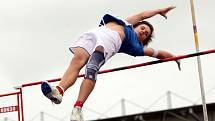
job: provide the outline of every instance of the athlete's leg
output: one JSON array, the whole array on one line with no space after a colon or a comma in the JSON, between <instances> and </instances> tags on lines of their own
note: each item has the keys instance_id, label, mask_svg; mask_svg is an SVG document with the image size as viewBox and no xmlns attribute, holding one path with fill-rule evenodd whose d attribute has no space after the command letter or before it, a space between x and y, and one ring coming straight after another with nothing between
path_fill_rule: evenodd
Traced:
<instances>
[{"instance_id":1,"label":"athlete's leg","mask_svg":"<svg viewBox=\"0 0 215 121\"><path fill-rule=\"evenodd\" d=\"M97 73L102 65L103 65L105 60L104 55L104 48L102 46L98 46L98 48L97 46L94 52L91 56L86 66L85 78L84 79L81 85L78 98L77 101L78 102L82 103L83 104L86 100L94 88L96 81L96 77Z\"/></svg>"},{"instance_id":2,"label":"athlete's leg","mask_svg":"<svg viewBox=\"0 0 215 121\"><path fill-rule=\"evenodd\" d=\"M96 77L97 73L102 65L103 65L105 60L104 53L104 48L101 46L97 46L95 50L90 57L90 58L86 66L85 75L85 77L81 85L78 98L75 104L71 114L70 121L83 121L82 111L81 109L83 105L84 101L85 102L92 91L94 89L96 81Z\"/></svg>"},{"instance_id":3,"label":"athlete's leg","mask_svg":"<svg viewBox=\"0 0 215 121\"><path fill-rule=\"evenodd\" d=\"M59 84L59 86L63 88L65 92L70 86L72 86L74 84L78 76L81 69L87 62L90 56L88 52L85 49L81 48L75 48L73 49L74 55L74 56L71 61L69 66L63 76Z\"/></svg>"},{"instance_id":4,"label":"athlete's leg","mask_svg":"<svg viewBox=\"0 0 215 121\"><path fill-rule=\"evenodd\" d=\"M85 49L81 48L73 48L74 56L70 63L69 67L68 68L62 78L58 86L54 87L52 86L47 82L43 82L41 85L41 89L44 95L49 99L56 104L60 104L62 101L63 94L65 90L66 90L75 83L76 80L81 68L85 65L89 58L89 54L88 53Z\"/></svg>"}]
</instances>

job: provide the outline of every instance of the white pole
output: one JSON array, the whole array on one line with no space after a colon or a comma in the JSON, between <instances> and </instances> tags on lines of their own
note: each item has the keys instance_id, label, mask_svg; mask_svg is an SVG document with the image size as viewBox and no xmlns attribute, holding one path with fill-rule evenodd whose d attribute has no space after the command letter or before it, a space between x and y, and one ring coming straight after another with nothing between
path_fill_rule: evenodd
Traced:
<instances>
[{"instance_id":1,"label":"white pole","mask_svg":"<svg viewBox=\"0 0 215 121\"><path fill-rule=\"evenodd\" d=\"M121 108L122 116L125 116L126 114L125 101L125 99L123 97L121 100Z\"/></svg>"},{"instance_id":2,"label":"white pole","mask_svg":"<svg viewBox=\"0 0 215 121\"><path fill-rule=\"evenodd\" d=\"M44 112L42 110L40 113L40 121L44 121Z\"/></svg>"},{"instance_id":3,"label":"white pole","mask_svg":"<svg viewBox=\"0 0 215 121\"><path fill-rule=\"evenodd\" d=\"M203 77L202 71L201 64L200 56L197 56L198 69L199 75L200 84L201 92L202 103L203 107L203 111L204 121L208 121L207 109L206 105L205 94L204 88ZM194 36L195 40L196 52L199 52L199 49L198 36L196 22L195 16L195 12L193 0L190 0L191 10L192 16L193 28Z\"/></svg>"},{"instance_id":4,"label":"white pole","mask_svg":"<svg viewBox=\"0 0 215 121\"><path fill-rule=\"evenodd\" d=\"M8 121L8 118L6 117L5 116L4 121Z\"/></svg>"},{"instance_id":5,"label":"white pole","mask_svg":"<svg viewBox=\"0 0 215 121\"><path fill-rule=\"evenodd\" d=\"M171 92L169 91L167 91L167 108L170 109L172 108L172 103L171 96Z\"/></svg>"}]
</instances>

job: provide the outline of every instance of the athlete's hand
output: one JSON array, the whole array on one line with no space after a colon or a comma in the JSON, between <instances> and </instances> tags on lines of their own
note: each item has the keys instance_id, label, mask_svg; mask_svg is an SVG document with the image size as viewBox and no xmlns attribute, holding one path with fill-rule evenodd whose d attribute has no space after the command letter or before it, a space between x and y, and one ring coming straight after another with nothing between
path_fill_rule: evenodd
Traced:
<instances>
[{"instance_id":1,"label":"athlete's hand","mask_svg":"<svg viewBox=\"0 0 215 121\"><path fill-rule=\"evenodd\" d=\"M165 18L166 20L167 18L166 14L171 10L177 7L175 6L171 6L164 8L160 9L159 14Z\"/></svg>"},{"instance_id":2,"label":"athlete's hand","mask_svg":"<svg viewBox=\"0 0 215 121\"><path fill-rule=\"evenodd\" d=\"M181 64L180 60L175 60L176 64L177 63L179 71L181 71Z\"/></svg>"}]
</instances>

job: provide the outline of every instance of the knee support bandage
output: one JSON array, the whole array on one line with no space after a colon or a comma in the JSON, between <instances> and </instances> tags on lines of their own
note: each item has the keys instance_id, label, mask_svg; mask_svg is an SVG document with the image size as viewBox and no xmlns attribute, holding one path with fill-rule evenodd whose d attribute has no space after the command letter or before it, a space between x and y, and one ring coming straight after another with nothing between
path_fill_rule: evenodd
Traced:
<instances>
[{"instance_id":1,"label":"knee support bandage","mask_svg":"<svg viewBox=\"0 0 215 121\"><path fill-rule=\"evenodd\" d=\"M97 74L102 65L106 62L105 61L104 53L99 51L94 51L91 56L86 66L85 73L85 78L96 81L97 79Z\"/></svg>"}]
</instances>

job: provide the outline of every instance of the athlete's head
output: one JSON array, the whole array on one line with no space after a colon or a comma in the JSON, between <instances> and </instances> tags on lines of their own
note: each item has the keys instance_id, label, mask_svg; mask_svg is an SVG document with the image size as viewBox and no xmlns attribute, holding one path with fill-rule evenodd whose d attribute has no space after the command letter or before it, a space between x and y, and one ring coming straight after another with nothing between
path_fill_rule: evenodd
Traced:
<instances>
[{"instance_id":1,"label":"athlete's head","mask_svg":"<svg viewBox=\"0 0 215 121\"><path fill-rule=\"evenodd\" d=\"M140 22L134 25L133 28L134 26L134 31L135 31L140 42L145 46L146 46L152 41L152 37L154 30L153 26L148 22L146 21L140 21Z\"/></svg>"}]
</instances>

